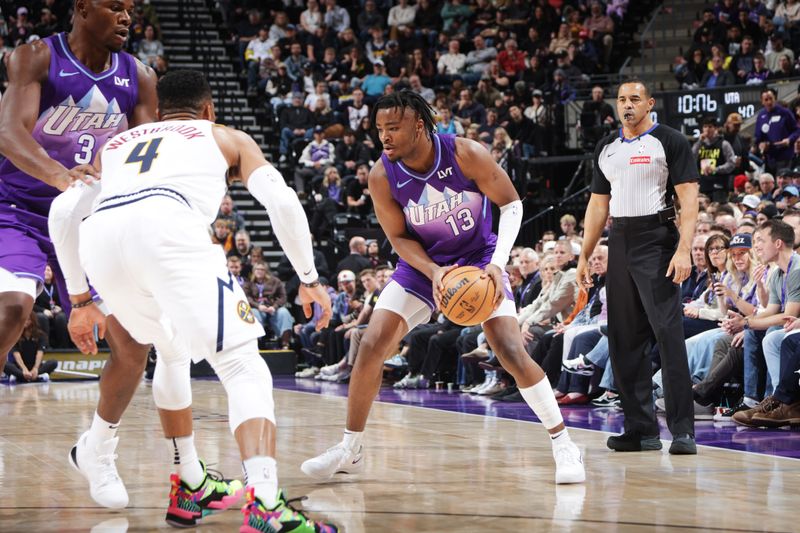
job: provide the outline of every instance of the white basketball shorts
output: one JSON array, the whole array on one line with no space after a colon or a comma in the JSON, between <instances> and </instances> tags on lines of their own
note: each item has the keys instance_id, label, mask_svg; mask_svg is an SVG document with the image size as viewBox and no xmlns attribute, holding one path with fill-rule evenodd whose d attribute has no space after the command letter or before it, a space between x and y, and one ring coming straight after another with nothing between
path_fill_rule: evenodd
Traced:
<instances>
[{"instance_id":1,"label":"white basketball shorts","mask_svg":"<svg viewBox=\"0 0 800 533\"><path fill-rule=\"evenodd\" d=\"M264 335L264 329L255 319L242 289L229 273L223 248L210 242L205 219L175 199L153 195L137 201L97 212L83 222L80 229L80 252L82 264L91 282L103 299L111 312L139 343L154 343L160 353L186 353L196 361Z\"/></svg>"}]
</instances>

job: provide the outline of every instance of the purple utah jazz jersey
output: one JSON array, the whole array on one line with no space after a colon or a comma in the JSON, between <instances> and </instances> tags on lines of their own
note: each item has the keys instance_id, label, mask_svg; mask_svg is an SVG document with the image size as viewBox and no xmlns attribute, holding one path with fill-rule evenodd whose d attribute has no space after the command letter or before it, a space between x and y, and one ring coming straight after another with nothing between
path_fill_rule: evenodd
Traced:
<instances>
[{"instance_id":1,"label":"purple utah jazz jersey","mask_svg":"<svg viewBox=\"0 0 800 533\"><path fill-rule=\"evenodd\" d=\"M33 138L45 149L49 156L68 168L92 162L96 153L109 138L127 129L138 99L137 65L133 57L125 53L112 53L109 69L97 75L79 62L69 49L66 34L60 33L44 39L50 50L50 62L47 80L42 83L39 107L39 115L32 133ZM0 158L0 267L19 276L41 280L46 263L53 267L63 307L68 304L52 244L48 235L47 219L52 201L59 194L58 190L16 168L9 160Z\"/></svg>"},{"instance_id":2,"label":"purple utah jazz jersey","mask_svg":"<svg viewBox=\"0 0 800 533\"><path fill-rule=\"evenodd\" d=\"M392 164L384 154L382 158L393 198L402 207L408 233L419 242L433 261L441 266L456 264L463 266L469 265L484 267L490 260L495 248L496 236L492 231L491 209L488 198L481 192L475 182L465 177L456 161L455 136L448 134L433 134L434 164L426 173L420 174L404 166L401 161ZM433 303L431 281L401 258L392 279L401 285L404 289L425 301L433 309Z\"/></svg>"},{"instance_id":3,"label":"purple utah jazz jersey","mask_svg":"<svg viewBox=\"0 0 800 533\"><path fill-rule=\"evenodd\" d=\"M464 176L456 161L455 136L447 134L432 134L435 155L434 164L426 173L420 174L408 168L400 161L392 164L384 154L382 158L393 197L402 207L408 232L419 241L433 261L440 265L452 264L489 248L493 251L496 237L491 230L492 222L489 201L474 182Z\"/></svg>"},{"instance_id":4,"label":"purple utah jazz jersey","mask_svg":"<svg viewBox=\"0 0 800 533\"><path fill-rule=\"evenodd\" d=\"M32 133L33 138L47 151L48 155L68 168L91 163L97 150L111 137L127 129L138 98L137 66L133 57L124 53L111 53L111 67L103 73L95 74L77 60L69 49L65 32L42 39L49 46L51 55L48 79L42 86L38 118ZM51 202L60 191L18 170L8 159L0 162L0 203L12 204L46 218Z\"/></svg>"}]
</instances>

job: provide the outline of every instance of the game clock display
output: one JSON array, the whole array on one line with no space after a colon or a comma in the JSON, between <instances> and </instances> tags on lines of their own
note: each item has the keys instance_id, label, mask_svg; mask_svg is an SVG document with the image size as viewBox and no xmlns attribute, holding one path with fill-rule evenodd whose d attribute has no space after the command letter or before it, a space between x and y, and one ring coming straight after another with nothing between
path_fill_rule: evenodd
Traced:
<instances>
[{"instance_id":1,"label":"game clock display","mask_svg":"<svg viewBox=\"0 0 800 533\"><path fill-rule=\"evenodd\" d=\"M687 135L697 137L700 133L702 117L711 116L717 117L719 123L723 124L730 113L739 113L745 120L756 115L761 106L760 101L761 86L739 86L716 89L703 89L688 91L676 91L660 93L656 99L656 104L653 111L658 122L669 125Z\"/></svg>"}]
</instances>

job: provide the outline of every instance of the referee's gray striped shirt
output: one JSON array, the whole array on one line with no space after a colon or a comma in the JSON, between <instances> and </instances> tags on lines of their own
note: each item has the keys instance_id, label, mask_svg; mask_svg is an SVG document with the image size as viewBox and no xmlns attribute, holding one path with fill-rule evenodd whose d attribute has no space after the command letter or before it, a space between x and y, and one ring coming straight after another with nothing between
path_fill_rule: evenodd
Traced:
<instances>
[{"instance_id":1,"label":"referee's gray striped shirt","mask_svg":"<svg viewBox=\"0 0 800 533\"><path fill-rule=\"evenodd\" d=\"M607 136L598 143L595 152L595 167L591 190L597 194L610 194L610 213L612 217L636 217L656 214L673 203L674 185L699 180L698 165L687 140L681 133L667 126L656 123L648 131L633 139L624 139L622 129Z\"/></svg>"}]
</instances>

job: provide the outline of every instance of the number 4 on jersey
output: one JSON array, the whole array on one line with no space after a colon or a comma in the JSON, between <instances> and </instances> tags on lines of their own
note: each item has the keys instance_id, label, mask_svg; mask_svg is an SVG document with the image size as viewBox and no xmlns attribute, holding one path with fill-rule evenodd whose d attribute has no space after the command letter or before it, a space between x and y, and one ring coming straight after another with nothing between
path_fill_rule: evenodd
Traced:
<instances>
[{"instance_id":1,"label":"number 4 on jersey","mask_svg":"<svg viewBox=\"0 0 800 533\"><path fill-rule=\"evenodd\" d=\"M127 164L131 164L140 163L140 168L139 173L145 173L149 171L153 162L158 156L158 148L162 139L161 137L157 137L145 142L138 143L133 149L125 162Z\"/></svg>"}]
</instances>

